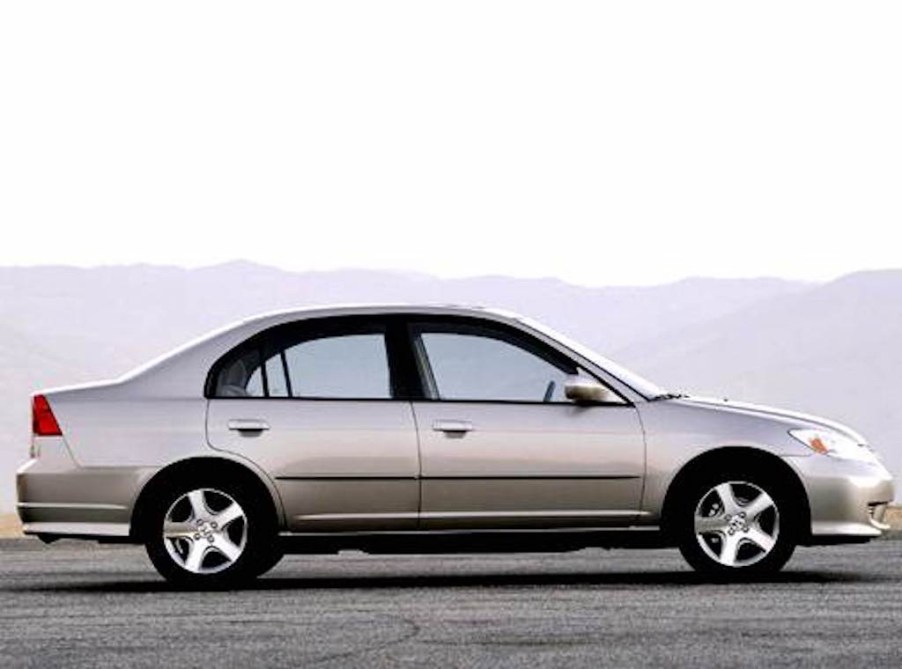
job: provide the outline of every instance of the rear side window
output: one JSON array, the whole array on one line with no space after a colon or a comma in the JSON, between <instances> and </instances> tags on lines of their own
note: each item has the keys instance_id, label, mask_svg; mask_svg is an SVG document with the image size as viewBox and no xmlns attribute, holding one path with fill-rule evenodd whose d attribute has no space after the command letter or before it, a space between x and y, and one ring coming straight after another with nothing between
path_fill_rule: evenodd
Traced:
<instances>
[{"instance_id":1,"label":"rear side window","mask_svg":"<svg viewBox=\"0 0 902 669\"><path fill-rule=\"evenodd\" d=\"M384 334L356 334L322 338L302 342L288 348L284 352L290 389L292 397L385 399L391 398L390 378Z\"/></svg>"},{"instance_id":2,"label":"rear side window","mask_svg":"<svg viewBox=\"0 0 902 669\"><path fill-rule=\"evenodd\" d=\"M343 332L334 326L325 331L300 328L283 328L257 337L223 360L213 374L212 396L218 398L253 397L328 399L392 399L391 377L384 329L370 326L363 331L359 327Z\"/></svg>"},{"instance_id":3,"label":"rear side window","mask_svg":"<svg viewBox=\"0 0 902 669\"><path fill-rule=\"evenodd\" d=\"M258 349L253 348L234 357L221 368L217 376L214 393L216 397L264 397L265 393L260 362L261 357Z\"/></svg>"}]
</instances>

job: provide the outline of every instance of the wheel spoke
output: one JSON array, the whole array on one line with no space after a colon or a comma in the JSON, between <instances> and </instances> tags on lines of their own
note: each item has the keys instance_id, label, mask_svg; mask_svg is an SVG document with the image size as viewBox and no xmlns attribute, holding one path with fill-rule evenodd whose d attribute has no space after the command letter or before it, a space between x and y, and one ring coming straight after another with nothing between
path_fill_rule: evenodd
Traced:
<instances>
[{"instance_id":1,"label":"wheel spoke","mask_svg":"<svg viewBox=\"0 0 902 669\"><path fill-rule=\"evenodd\" d=\"M184 565L186 569L194 573L200 573L203 561L209 546L206 542L196 541L192 539L190 545L185 561Z\"/></svg>"},{"instance_id":2,"label":"wheel spoke","mask_svg":"<svg viewBox=\"0 0 902 669\"><path fill-rule=\"evenodd\" d=\"M240 506L236 503L232 503L225 509L214 516L213 520L217 522L220 528L224 528L231 522L239 518L244 518L244 513Z\"/></svg>"},{"instance_id":3,"label":"wheel spoke","mask_svg":"<svg viewBox=\"0 0 902 669\"><path fill-rule=\"evenodd\" d=\"M705 534L717 532L723 532L725 528L725 522L722 514L704 517L702 516L696 516L694 522L694 529L697 534Z\"/></svg>"},{"instance_id":4,"label":"wheel spoke","mask_svg":"<svg viewBox=\"0 0 902 669\"><path fill-rule=\"evenodd\" d=\"M740 544L740 538L736 535L725 534L722 540L721 550L719 558L720 562L726 566L732 567L736 565L737 557Z\"/></svg>"},{"instance_id":5,"label":"wheel spoke","mask_svg":"<svg viewBox=\"0 0 902 669\"><path fill-rule=\"evenodd\" d=\"M204 497L204 490L195 490L188 493L187 497L192 510L193 518L196 519L205 519L209 514Z\"/></svg>"},{"instance_id":6,"label":"wheel spoke","mask_svg":"<svg viewBox=\"0 0 902 669\"><path fill-rule=\"evenodd\" d=\"M722 503L723 509L723 513L729 515L733 515L739 511L739 505L734 495L731 483L724 483L716 486L715 490Z\"/></svg>"},{"instance_id":7,"label":"wheel spoke","mask_svg":"<svg viewBox=\"0 0 902 669\"><path fill-rule=\"evenodd\" d=\"M766 492L761 492L758 496L743 509L745 512L750 522L755 519L763 512L775 506L773 499Z\"/></svg>"},{"instance_id":8,"label":"wheel spoke","mask_svg":"<svg viewBox=\"0 0 902 669\"><path fill-rule=\"evenodd\" d=\"M242 554L242 549L224 535L219 535L211 546L225 557L231 562L234 562Z\"/></svg>"},{"instance_id":9,"label":"wheel spoke","mask_svg":"<svg viewBox=\"0 0 902 669\"><path fill-rule=\"evenodd\" d=\"M168 520L164 522L163 531L163 536L170 539L182 537L191 538L196 531L196 527L194 523L188 522L182 522L168 521Z\"/></svg>"},{"instance_id":10,"label":"wheel spoke","mask_svg":"<svg viewBox=\"0 0 902 669\"><path fill-rule=\"evenodd\" d=\"M748 531L744 536L745 539L756 545L766 553L770 552L776 542L774 537L770 536L758 527L750 526Z\"/></svg>"}]
</instances>

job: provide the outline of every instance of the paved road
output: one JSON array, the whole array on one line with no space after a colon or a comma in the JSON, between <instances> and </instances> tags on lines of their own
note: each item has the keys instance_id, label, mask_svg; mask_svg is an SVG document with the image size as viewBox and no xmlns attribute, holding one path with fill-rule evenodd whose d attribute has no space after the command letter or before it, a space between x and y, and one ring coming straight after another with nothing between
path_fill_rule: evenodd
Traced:
<instances>
[{"instance_id":1,"label":"paved road","mask_svg":"<svg viewBox=\"0 0 902 669\"><path fill-rule=\"evenodd\" d=\"M323 557L289 557L252 589L239 592L181 593L170 590L156 577L141 549L103 548L68 541L47 548L32 540L0 541L0 666L142 666L178 669L199 666L369 666L514 667L639 666L902 666L902 540L883 540L870 545L799 550L779 579L742 585L704 583L687 570L675 551L586 551L564 555L417 557L371 557L357 554Z\"/></svg>"}]
</instances>

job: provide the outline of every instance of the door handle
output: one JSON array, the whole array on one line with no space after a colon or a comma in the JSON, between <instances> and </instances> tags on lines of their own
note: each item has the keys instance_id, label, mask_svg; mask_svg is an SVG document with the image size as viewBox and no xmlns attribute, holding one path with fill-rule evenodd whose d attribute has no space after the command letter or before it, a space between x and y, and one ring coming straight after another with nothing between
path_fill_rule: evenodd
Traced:
<instances>
[{"instance_id":1,"label":"door handle","mask_svg":"<svg viewBox=\"0 0 902 669\"><path fill-rule=\"evenodd\" d=\"M472 423L468 421L458 420L436 420L433 424L433 430L453 434L462 434L473 430L474 428Z\"/></svg>"},{"instance_id":2,"label":"door handle","mask_svg":"<svg viewBox=\"0 0 902 669\"><path fill-rule=\"evenodd\" d=\"M265 420L257 419L232 419L228 421L227 426L229 430L244 432L260 432L270 429L269 425Z\"/></svg>"}]
</instances>

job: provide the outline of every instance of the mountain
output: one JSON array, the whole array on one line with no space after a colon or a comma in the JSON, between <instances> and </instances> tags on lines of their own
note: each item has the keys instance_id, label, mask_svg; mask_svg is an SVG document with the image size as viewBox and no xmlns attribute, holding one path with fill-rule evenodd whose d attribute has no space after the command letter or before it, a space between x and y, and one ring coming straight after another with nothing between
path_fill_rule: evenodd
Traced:
<instances>
[{"instance_id":1,"label":"mountain","mask_svg":"<svg viewBox=\"0 0 902 669\"><path fill-rule=\"evenodd\" d=\"M901 366L898 334L902 320L895 310L902 292L902 271L858 274L822 285L767 279L728 280L695 278L661 286L592 288L568 284L556 279L518 279L496 276L446 280L423 274L357 270L293 273L244 261L197 269L145 265L83 268L53 266L0 268L0 367L4 383L0 387L0 509L10 509L14 503L13 470L26 458L29 430L29 395L38 388L114 376L203 332L249 315L269 310L317 304L365 302L420 302L482 304L510 309L536 318L666 385L805 409L848 420L883 448L896 472L902 474L902 460L889 451L902 439L902 426L896 426L902 407L893 397L890 378Z\"/></svg>"},{"instance_id":2,"label":"mountain","mask_svg":"<svg viewBox=\"0 0 902 669\"><path fill-rule=\"evenodd\" d=\"M782 295L621 348L611 356L665 386L695 394L720 396L776 405L835 418L860 430L881 453L894 474L902 476L902 395L899 391L902 355L902 270L857 273L829 283Z\"/></svg>"}]
</instances>

